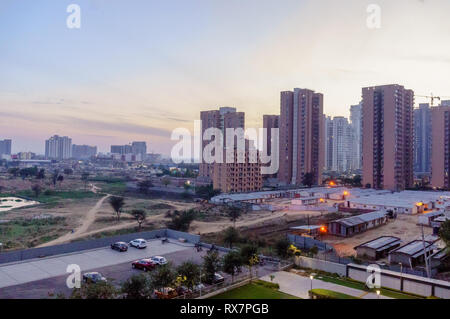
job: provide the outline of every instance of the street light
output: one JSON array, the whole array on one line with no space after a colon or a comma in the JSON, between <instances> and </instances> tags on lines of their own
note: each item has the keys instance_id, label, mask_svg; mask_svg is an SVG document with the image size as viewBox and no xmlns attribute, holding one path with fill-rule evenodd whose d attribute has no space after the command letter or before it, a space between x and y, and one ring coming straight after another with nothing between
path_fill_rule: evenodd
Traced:
<instances>
[{"instance_id":1,"label":"street light","mask_svg":"<svg viewBox=\"0 0 450 319\"><path fill-rule=\"evenodd\" d=\"M0 253L2 253L3 245L4 244L0 243Z\"/></svg>"},{"instance_id":2,"label":"street light","mask_svg":"<svg viewBox=\"0 0 450 319\"><path fill-rule=\"evenodd\" d=\"M379 300L380 297L380 290L378 290L376 292Z\"/></svg>"},{"instance_id":3,"label":"street light","mask_svg":"<svg viewBox=\"0 0 450 319\"><path fill-rule=\"evenodd\" d=\"M403 266L401 262L399 264L400 266L401 276L403 272Z\"/></svg>"},{"instance_id":4,"label":"street light","mask_svg":"<svg viewBox=\"0 0 450 319\"><path fill-rule=\"evenodd\" d=\"M312 274L310 275L311 283L311 289L310 290L314 289L313 288L313 284L314 274Z\"/></svg>"}]
</instances>

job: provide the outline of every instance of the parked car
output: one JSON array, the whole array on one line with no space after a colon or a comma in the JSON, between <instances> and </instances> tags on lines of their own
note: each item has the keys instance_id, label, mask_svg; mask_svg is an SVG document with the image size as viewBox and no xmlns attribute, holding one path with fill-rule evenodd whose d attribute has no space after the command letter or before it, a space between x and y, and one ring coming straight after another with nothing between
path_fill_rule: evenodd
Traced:
<instances>
[{"instance_id":1,"label":"parked car","mask_svg":"<svg viewBox=\"0 0 450 319\"><path fill-rule=\"evenodd\" d=\"M215 273L214 275L213 284L217 284L225 282L224 281L224 277L218 273Z\"/></svg>"},{"instance_id":2,"label":"parked car","mask_svg":"<svg viewBox=\"0 0 450 319\"><path fill-rule=\"evenodd\" d=\"M164 265L168 263L165 257L157 256L153 256L149 258L157 265Z\"/></svg>"},{"instance_id":3,"label":"parked car","mask_svg":"<svg viewBox=\"0 0 450 319\"><path fill-rule=\"evenodd\" d=\"M134 261L132 264L132 268L139 269L146 271L149 271L155 268L156 265L155 264L151 259L142 259L140 260Z\"/></svg>"},{"instance_id":4,"label":"parked car","mask_svg":"<svg viewBox=\"0 0 450 319\"><path fill-rule=\"evenodd\" d=\"M119 252L124 252L128 250L128 245L124 242L115 242L117 243L111 244L111 249L121 251Z\"/></svg>"},{"instance_id":5,"label":"parked car","mask_svg":"<svg viewBox=\"0 0 450 319\"><path fill-rule=\"evenodd\" d=\"M134 247L140 249L146 248L147 246L147 241L144 239L135 239L129 243L129 246Z\"/></svg>"},{"instance_id":6,"label":"parked car","mask_svg":"<svg viewBox=\"0 0 450 319\"><path fill-rule=\"evenodd\" d=\"M86 283L91 283L106 282L107 280L106 278L101 275L101 273L97 272L89 272L84 274L83 275L83 281Z\"/></svg>"}]
</instances>

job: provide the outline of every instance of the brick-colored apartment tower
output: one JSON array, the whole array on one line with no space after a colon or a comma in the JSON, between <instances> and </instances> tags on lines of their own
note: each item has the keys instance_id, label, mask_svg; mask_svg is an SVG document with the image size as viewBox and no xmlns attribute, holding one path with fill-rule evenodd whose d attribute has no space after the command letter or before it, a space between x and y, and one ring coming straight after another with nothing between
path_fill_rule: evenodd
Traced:
<instances>
[{"instance_id":1,"label":"brick-colored apartment tower","mask_svg":"<svg viewBox=\"0 0 450 319\"><path fill-rule=\"evenodd\" d=\"M293 185L302 185L304 173L313 173L314 177L314 183L318 185L322 184L322 172L324 164L325 141L324 136L323 103L323 94L306 89L299 89L297 88L292 91L287 91L281 92L280 123L280 144L279 171L278 178L280 182Z\"/></svg>"},{"instance_id":2,"label":"brick-colored apartment tower","mask_svg":"<svg viewBox=\"0 0 450 319\"><path fill-rule=\"evenodd\" d=\"M261 164L257 155L257 153L251 153L249 150L249 141L246 140L245 150L237 150L237 147L234 147L234 161L231 163L216 163L212 165L213 167L212 172L213 188L226 193L247 192L257 191L261 189L263 184L261 170ZM238 163L238 155L244 153L245 163ZM225 153L224 156L226 158Z\"/></svg>"},{"instance_id":3,"label":"brick-colored apartment tower","mask_svg":"<svg viewBox=\"0 0 450 319\"><path fill-rule=\"evenodd\" d=\"M434 187L445 189L450 189L450 179L449 175L450 171L450 102L449 104L431 108L432 136L432 145L431 168L432 173L431 184Z\"/></svg>"},{"instance_id":4,"label":"brick-colored apartment tower","mask_svg":"<svg viewBox=\"0 0 450 319\"><path fill-rule=\"evenodd\" d=\"M413 185L413 168L414 128L413 118L414 92L397 84L362 88L362 115L363 121L362 125L363 143L363 184L376 189L403 190Z\"/></svg>"},{"instance_id":5,"label":"brick-colored apartment tower","mask_svg":"<svg viewBox=\"0 0 450 319\"><path fill-rule=\"evenodd\" d=\"M207 128L218 128L222 131L224 138L224 147L226 142L226 128L241 128L245 129L245 112L237 112L235 108L227 107L223 107L218 110L204 111L200 113L202 128L202 137ZM207 177L212 179L213 175L212 169L213 167L211 164L203 163L203 155L201 162L199 166L199 177ZM210 141L202 141L202 152L206 145L210 144Z\"/></svg>"}]
</instances>

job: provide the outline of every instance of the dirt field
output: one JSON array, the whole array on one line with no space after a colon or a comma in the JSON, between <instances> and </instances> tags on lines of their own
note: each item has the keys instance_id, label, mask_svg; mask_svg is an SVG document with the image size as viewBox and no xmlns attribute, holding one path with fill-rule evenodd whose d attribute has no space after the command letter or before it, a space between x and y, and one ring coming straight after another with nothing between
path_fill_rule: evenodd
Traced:
<instances>
[{"instance_id":1,"label":"dirt field","mask_svg":"<svg viewBox=\"0 0 450 319\"><path fill-rule=\"evenodd\" d=\"M333 237L329 236L323 239L324 242L332 244L340 256L345 256L356 255L354 247L365 242L369 241L381 236L395 236L401 238L404 243L421 238L421 227L417 226L418 216L416 215L412 215L400 214L396 220L390 220L387 224L360 234L349 238ZM428 227L424 227L424 232L425 236L432 234L432 228Z\"/></svg>"}]
</instances>

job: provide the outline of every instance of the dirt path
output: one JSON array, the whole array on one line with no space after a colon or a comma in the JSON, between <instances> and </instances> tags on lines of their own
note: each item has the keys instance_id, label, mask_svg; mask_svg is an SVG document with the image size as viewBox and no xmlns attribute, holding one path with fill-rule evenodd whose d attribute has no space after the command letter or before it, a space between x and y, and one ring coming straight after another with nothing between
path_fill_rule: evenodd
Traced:
<instances>
[{"instance_id":1,"label":"dirt path","mask_svg":"<svg viewBox=\"0 0 450 319\"><path fill-rule=\"evenodd\" d=\"M108 194L103 197L96 203L94 207L89 210L85 216L83 216L83 221L82 225L72 232L69 233L54 240L41 245L39 247L51 246L68 242L77 238L84 236L87 230L93 223L95 221L96 215L106 199L107 199L112 195Z\"/></svg>"}]
</instances>

